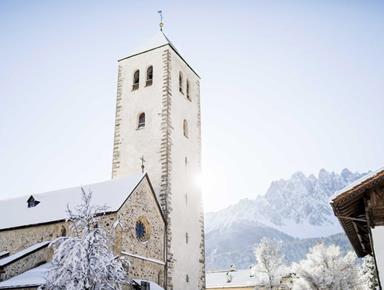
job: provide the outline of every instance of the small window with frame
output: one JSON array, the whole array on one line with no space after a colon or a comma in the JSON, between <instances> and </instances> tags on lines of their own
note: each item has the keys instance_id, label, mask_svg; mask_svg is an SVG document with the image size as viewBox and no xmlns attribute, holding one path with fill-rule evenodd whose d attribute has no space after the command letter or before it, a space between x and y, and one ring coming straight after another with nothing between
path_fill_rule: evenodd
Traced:
<instances>
[{"instance_id":1,"label":"small window with frame","mask_svg":"<svg viewBox=\"0 0 384 290\"><path fill-rule=\"evenodd\" d=\"M186 87L186 96L189 101L191 101L190 90L190 83L188 79L187 78Z\"/></svg>"},{"instance_id":2,"label":"small window with frame","mask_svg":"<svg viewBox=\"0 0 384 290\"><path fill-rule=\"evenodd\" d=\"M146 81L146 86L151 86L153 82L153 67L152 65L147 68Z\"/></svg>"},{"instance_id":3,"label":"small window with frame","mask_svg":"<svg viewBox=\"0 0 384 290\"><path fill-rule=\"evenodd\" d=\"M179 72L179 92L183 94L184 94L183 87L183 76L182 72Z\"/></svg>"},{"instance_id":4,"label":"small window with frame","mask_svg":"<svg viewBox=\"0 0 384 290\"><path fill-rule=\"evenodd\" d=\"M132 90L137 90L139 89L140 75L140 70L136 70L134 73L133 77L133 81Z\"/></svg>"},{"instance_id":5,"label":"small window with frame","mask_svg":"<svg viewBox=\"0 0 384 290\"><path fill-rule=\"evenodd\" d=\"M140 114L138 120L138 124L137 129L143 129L145 126L145 122L146 122L145 118L145 114L144 112Z\"/></svg>"}]
</instances>

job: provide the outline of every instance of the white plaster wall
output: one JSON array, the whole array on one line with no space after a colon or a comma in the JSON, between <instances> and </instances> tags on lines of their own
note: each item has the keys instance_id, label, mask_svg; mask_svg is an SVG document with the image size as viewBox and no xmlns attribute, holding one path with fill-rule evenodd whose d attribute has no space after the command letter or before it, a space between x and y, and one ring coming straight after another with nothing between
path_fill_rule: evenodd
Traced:
<instances>
[{"instance_id":1,"label":"white plaster wall","mask_svg":"<svg viewBox=\"0 0 384 290\"><path fill-rule=\"evenodd\" d=\"M133 174L141 171L141 156L144 156L145 161L145 170L149 175L151 181L157 195L159 192L161 170L160 162L161 118L161 107L163 76L162 63L162 55L163 49L157 49L120 61L122 68L122 92L120 132L121 136L120 155L120 167L118 171L117 177ZM153 85L145 87L146 77L146 70L151 64L153 67ZM140 80L139 89L132 91L133 75L136 69L140 69ZM138 117L141 112L145 112L146 120L145 128L141 129L137 129Z\"/></svg>"},{"instance_id":2,"label":"white plaster wall","mask_svg":"<svg viewBox=\"0 0 384 290\"><path fill-rule=\"evenodd\" d=\"M173 50L171 54L172 80L172 125L174 129L172 137L173 142L172 153L172 206L171 219L173 224L172 231L172 251L176 257L175 269L176 277L174 277L174 289L199 289L198 284L200 277L200 252L201 232L200 215L202 214L201 195L201 191L197 183L197 177L200 173L201 149L200 140L200 130L198 117L199 109L199 98L198 85L199 79L196 75ZM189 132L189 138L184 137L183 132L183 121L185 118L188 122ZM179 70L183 73L184 95L179 90ZM186 80L188 79L190 83L190 102L186 96ZM188 245L186 242L185 234L188 232L189 238ZM190 282L186 284L186 275L188 275ZM185 164L185 157L188 157L188 165ZM185 194L189 195L186 203Z\"/></svg>"},{"instance_id":3,"label":"white plaster wall","mask_svg":"<svg viewBox=\"0 0 384 290\"><path fill-rule=\"evenodd\" d=\"M372 236L373 240L376 259L378 269L380 280L383 285L384 281L384 226L379 226L372 229Z\"/></svg>"}]
</instances>

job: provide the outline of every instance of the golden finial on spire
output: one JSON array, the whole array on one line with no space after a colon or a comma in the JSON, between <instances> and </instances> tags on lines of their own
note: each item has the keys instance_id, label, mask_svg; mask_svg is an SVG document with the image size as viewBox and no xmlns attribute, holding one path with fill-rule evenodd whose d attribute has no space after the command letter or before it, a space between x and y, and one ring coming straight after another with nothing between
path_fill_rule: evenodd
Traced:
<instances>
[{"instance_id":1,"label":"golden finial on spire","mask_svg":"<svg viewBox=\"0 0 384 290\"><path fill-rule=\"evenodd\" d=\"M163 24L163 19L162 10L159 10L158 12L160 16L160 22L159 27L160 25L160 31L163 31L164 23Z\"/></svg>"}]
</instances>

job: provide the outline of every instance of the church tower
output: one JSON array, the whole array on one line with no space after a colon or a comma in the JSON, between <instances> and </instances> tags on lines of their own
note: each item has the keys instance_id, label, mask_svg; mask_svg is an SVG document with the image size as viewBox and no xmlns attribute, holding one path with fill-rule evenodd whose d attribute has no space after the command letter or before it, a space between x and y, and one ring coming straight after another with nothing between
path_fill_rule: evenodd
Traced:
<instances>
[{"instance_id":1,"label":"church tower","mask_svg":"<svg viewBox=\"0 0 384 290\"><path fill-rule=\"evenodd\" d=\"M166 279L168 290L205 289L204 228L201 189L197 181L201 172L201 129L200 106L200 78L163 33L159 32L149 45L118 61L118 75L117 98L113 157L112 178L138 173L143 169L148 174L166 217L167 225L167 234L166 245L167 255L166 264L167 268Z\"/></svg>"}]
</instances>

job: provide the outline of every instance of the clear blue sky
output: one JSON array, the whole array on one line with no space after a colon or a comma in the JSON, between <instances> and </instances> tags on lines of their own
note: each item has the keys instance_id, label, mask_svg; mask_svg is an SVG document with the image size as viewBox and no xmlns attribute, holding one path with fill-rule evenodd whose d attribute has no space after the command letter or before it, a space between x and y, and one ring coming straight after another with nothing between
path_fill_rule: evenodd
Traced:
<instances>
[{"instance_id":1,"label":"clear blue sky","mask_svg":"<svg viewBox=\"0 0 384 290\"><path fill-rule=\"evenodd\" d=\"M288 177L297 170L316 174L320 168L337 171L345 167L358 171L365 171L384 166L384 1L327 0L319 1L51 1L2 1L0 8L0 198L21 195L109 179L111 167L117 72L116 60L151 38L158 28L157 10L164 9L166 33L183 55L202 76L202 104L204 192L206 210L219 209L241 198L263 194L272 180Z\"/></svg>"}]
</instances>

